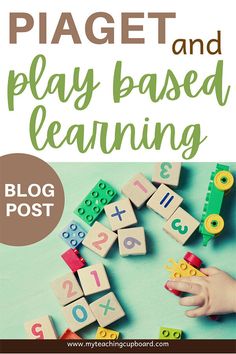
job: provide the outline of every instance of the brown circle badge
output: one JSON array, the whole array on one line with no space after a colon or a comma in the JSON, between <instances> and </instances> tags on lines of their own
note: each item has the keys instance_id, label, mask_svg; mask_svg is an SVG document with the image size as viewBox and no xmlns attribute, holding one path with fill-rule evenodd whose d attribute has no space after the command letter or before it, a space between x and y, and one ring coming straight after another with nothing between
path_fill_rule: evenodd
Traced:
<instances>
[{"instance_id":1,"label":"brown circle badge","mask_svg":"<svg viewBox=\"0 0 236 354\"><path fill-rule=\"evenodd\" d=\"M56 172L45 162L40 159L30 155L24 154L11 154L0 157L0 230L0 242L12 246L22 246L32 244L46 237L53 230L60 220L64 206L64 193L62 184Z\"/></svg>"}]
</instances>

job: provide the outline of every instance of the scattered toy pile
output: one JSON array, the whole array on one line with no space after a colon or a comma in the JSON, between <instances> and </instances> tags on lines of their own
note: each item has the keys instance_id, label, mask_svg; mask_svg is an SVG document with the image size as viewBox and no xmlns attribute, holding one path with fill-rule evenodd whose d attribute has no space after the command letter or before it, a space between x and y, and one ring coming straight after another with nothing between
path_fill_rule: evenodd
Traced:
<instances>
[{"instance_id":1,"label":"scattered toy pile","mask_svg":"<svg viewBox=\"0 0 236 354\"><path fill-rule=\"evenodd\" d=\"M146 255L146 247L145 232L143 227L131 227L138 223L133 207L140 208L146 203L147 207L167 220L162 229L183 246L197 228L200 223L180 206L184 199L167 186L178 186L181 168L181 163L164 162L155 164L155 170L152 182L159 185L158 189L141 173L134 176L121 190L125 197L111 203L117 193L107 182L100 180L75 210L75 214L91 227L88 232L75 220L71 221L60 233L60 237L71 247L61 256L72 271L51 282L52 289L62 308L63 313L69 327L61 336L60 339L81 339L75 332L96 321L99 325L96 335L96 339L118 339L119 333L106 327L126 315L112 290L92 303L88 303L86 296L110 289L110 283L103 263L86 266L86 262L79 253L79 248L85 246L100 256L105 258L118 237L119 252L121 256ZM171 277L182 276L205 275L199 271L201 260L189 252L177 263L171 258L172 267L165 266L171 273ZM26 331L29 338L40 339L57 339L51 316L45 316L36 320L30 321L25 324ZM174 329L161 327L160 332L160 339L181 339L182 331ZM217 165L217 172L221 172L221 184L227 185L227 190L232 187L232 174L225 176L221 171L225 171L229 174L227 166ZM104 210L110 224L111 230L96 220ZM169 290L179 297L180 293L165 286ZM223 198L221 194L221 202L217 209L219 214ZM205 220L207 211L205 205L203 221ZM213 177L218 178L217 173ZM203 228L201 223L201 232Z\"/></svg>"}]
</instances>

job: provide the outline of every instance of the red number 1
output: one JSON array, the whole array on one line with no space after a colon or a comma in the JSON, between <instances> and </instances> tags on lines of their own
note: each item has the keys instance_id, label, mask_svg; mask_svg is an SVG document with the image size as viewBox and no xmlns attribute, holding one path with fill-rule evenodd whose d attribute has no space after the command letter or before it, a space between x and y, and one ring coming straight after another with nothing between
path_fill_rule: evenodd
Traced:
<instances>
[{"instance_id":1,"label":"red number 1","mask_svg":"<svg viewBox=\"0 0 236 354\"><path fill-rule=\"evenodd\" d=\"M101 286L99 278L96 270L94 270L89 273L92 275L93 275L97 286L100 287Z\"/></svg>"},{"instance_id":2,"label":"red number 1","mask_svg":"<svg viewBox=\"0 0 236 354\"><path fill-rule=\"evenodd\" d=\"M134 186L136 186L141 189L144 193L147 193L147 190L140 181L136 180L135 182L134 180L134 184L133 182Z\"/></svg>"}]
</instances>

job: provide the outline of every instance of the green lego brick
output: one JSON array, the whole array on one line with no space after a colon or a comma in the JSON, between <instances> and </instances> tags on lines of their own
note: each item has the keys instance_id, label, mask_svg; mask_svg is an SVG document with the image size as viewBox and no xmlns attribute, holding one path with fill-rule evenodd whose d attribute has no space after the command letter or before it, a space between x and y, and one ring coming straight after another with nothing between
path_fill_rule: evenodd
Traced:
<instances>
[{"instance_id":1,"label":"green lego brick","mask_svg":"<svg viewBox=\"0 0 236 354\"><path fill-rule=\"evenodd\" d=\"M113 187L103 180L99 180L97 183L89 193L78 206L73 212L78 216L85 222L89 225L92 225L97 218L103 210L106 205L110 203L117 193Z\"/></svg>"},{"instance_id":2,"label":"green lego brick","mask_svg":"<svg viewBox=\"0 0 236 354\"><path fill-rule=\"evenodd\" d=\"M203 237L203 244L205 247L208 243L210 239L214 237L214 235L208 232L205 227L204 224L205 220L209 215L214 214L220 214L222 204L224 197L224 191L219 190L215 185L214 182L215 175L220 171L228 171L230 167L225 165L219 164L216 165L216 169L215 171L211 173L210 181L208 187L208 191L206 197L204 206L200 225L199 230Z\"/></svg>"},{"instance_id":3,"label":"green lego brick","mask_svg":"<svg viewBox=\"0 0 236 354\"><path fill-rule=\"evenodd\" d=\"M221 164L218 164L217 162L216 168L216 172L223 171L229 171L229 166Z\"/></svg>"},{"instance_id":4,"label":"green lego brick","mask_svg":"<svg viewBox=\"0 0 236 354\"><path fill-rule=\"evenodd\" d=\"M182 336L182 330L178 329L162 327L160 329L160 339L171 340L180 340Z\"/></svg>"},{"instance_id":5,"label":"green lego brick","mask_svg":"<svg viewBox=\"0 0 236 354\"><path fill-rule=\"evenodd\" d=\"M204 232L206 233L202 233L203 241L203 246L207 246L208 242L213 238L216 236L212 234L211 234L206 231Z\"/></svg>"}]
</instances>

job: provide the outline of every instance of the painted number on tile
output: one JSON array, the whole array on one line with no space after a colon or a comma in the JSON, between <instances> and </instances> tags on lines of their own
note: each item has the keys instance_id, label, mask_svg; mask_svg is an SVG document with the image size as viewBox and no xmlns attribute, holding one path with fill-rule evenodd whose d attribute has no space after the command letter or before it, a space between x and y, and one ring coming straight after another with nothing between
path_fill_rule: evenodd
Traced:
<instances>
[{"instance_id":1,"label":"painted number on tile","mask_svg":"<svg viewBox=\"0 0 236 354\"><path fill-rule=\"evenodd\" d=\"M160 177L164 179L168 179L170 177L169 170L172 169L172 164L168 162L163 162L160 167L161 167Z\"/></svg>"},{"instance_id":2,"label":"painted number on tile","mask_svg":"<svg viewBox=\"0 0 236 354\"><path fill-rule=\"evenodd\" d=\"M93 246L99 250L102 250L102 247L100 245L106 242L108 239L109 238L107 234L103 232L102 232L97 235L100 239L101 240L94 241L92 244Z\"/></svg>"},{"instance_id":3,"label":"painted number on tile","mask_svg":"<svg viewBox=\"0 0 236 354\"><path fill-rule=\"evenodd\" d=\"M141 242L135 238L133 237L128 237L124 240L124 244L125 248L129 249L133 249L131 248L135 247L135 245L141 245Z\"/></svg>"},{"instance_id":4,"label":"painted number on tile","mask_svg":"<svg viewBox=\"0 0 236 354\"><path fill-rule=\"evenodd\" d=\"M88 316L86 309L81 305L77 305L75 306L74 306L72 310L72 314L74 318L76 321L81 323L87 320ZM82 312L81 313L81 316L78 315L78 311Z\"/></svg>"},{"instance_id":5,"label":"painted number on tile","mask_svg":"<svg viewBox=\"0 0 236 354\"><path fill-rule=\"evenodd\" d=\"M184 225L185 226L181 225L182 220L181 222L181 219L174 219L172 222L171 227L174 228L172 229L177 231L182 235L183 235L187 233L188 231L188 226Z\"/></svg>"},{"instance_id":6,"label":"painted number on tile","mask_svg":"<svg viewBox=\"0 0 236 354\"><path fill-rule=\"evenodd\" d=\"M98 275L96 270L94 270L89 273L92 275L93 275L97 286L100 287L101 285Z\"/></svg>"},{"instance_id":7,"label":"painted number on tile","mask_svg":"<svg viewBox=\"0 0 236 354\"><path fill-rule=\"evenodd\" d=\"M36 323L31 327L31 331L34 336L38 339L44 339L44 335L42 330L41 327L42 329L42 324L38 323Z\"/></svg>"},{"instance_id":8,"label":"painted number on tile","mask_svg":"<svg viewBox=\"0 0 236 354\"><path fill-rule=\"evenodd\" d=\"M62 284L63 289L67 290L67 298L69 298L77 294L77 292L75 291L73 291L73 285L72 281L69 280L65 280Z\"/></svg>"},{"instance_id":9,"label":"painted number on tile","mask_svg":"<svg viewBox=\"0 0 236 354\"><path fill-rule=\"evenodd\" d=\"M147 190L140 181L136 180L135 182L134 180L134 184L133 182L134 186L136 186L141 189L144 193L147 193Z\"/></svg>"}]
</instances>

